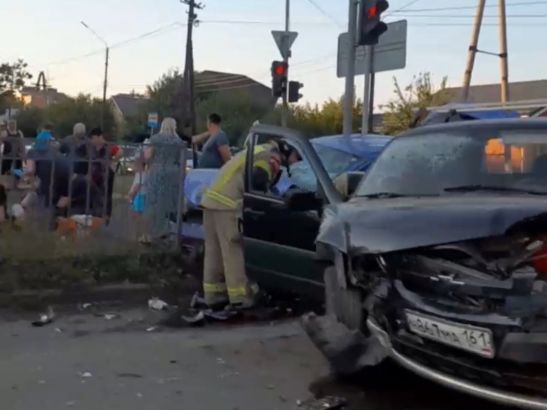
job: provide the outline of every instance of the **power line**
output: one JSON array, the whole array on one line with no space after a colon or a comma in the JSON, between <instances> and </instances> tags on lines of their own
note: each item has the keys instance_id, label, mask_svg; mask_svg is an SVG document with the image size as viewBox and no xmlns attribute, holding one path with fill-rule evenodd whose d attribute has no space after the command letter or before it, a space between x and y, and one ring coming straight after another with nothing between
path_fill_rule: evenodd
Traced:
<instances>
[{"instance_id":1,"label":"power line","mask_svg":"<svg viewBox=\"0 0 547 410\"><path fill-rule=\"evenodd\" d=\"M330 14L323 9L315 0L306 0L324 16L332 22L339 27L343 27L343 24L342 24L335 18Z\"/></svg>"},{"instance_id":2,"label":"power line","mask_svg":"<svg viewBox=\"0 0 547 410\"><path fill-rule=\"evenodd\" d=\"M473 15L451 14L453 15L447 14L413 14L411 15L398 15L398 17L417 18L462 18L469 19L474 17ZM507 18L543 18L547 17L547 14L515 14L511 15L507 15ZM483 18L499 18L499 16L495 15L484 15Z\"/></svg>"},{"instance_id":3,"label":"power line","mask_svg":"<svg viewBox=\"0 0 547 410\"><path fill-rule=\"evenodd\" d=\"M433 8L409 9L398 9L387 13L388 15L402 12L409 13L413 13L437 11L467 10L472 10L476 9L476 6L451 6L447 7ZM507 7L519 6L532 5L543 5L547 4L545 0L541 1L537 0L538 1L528 1L518 2L506 4ZM494 8L499 6L496 4L486 4L485 7L490 8Z\"/></svg>"},{"instance_id":4,"label":"power line","mask_svg":"<svg viewBox=\"0 0 547 410\"><path fill-rule=\"evenodd\" d=\"M135 37L125 40L119 42L114 44L109 48L118 48L137 41L143 40L143 39L157 35L174 28L183 28L187 25L179 22L172 23L149 32L144 33Z\"/></svg>"},{"instance_id":5,"label":"power line","mask_svg":"<svg viewBox=\"0 0 547 410\"><path fill-rule=\"evenodd\" d=\"M399 12L406 10L410 7L417 3L417 2L421 0L412 0L410 1L401 7L397 9L387 12L384 16L384 18L386 18L390 16L391 14Z\"/></svg>"},{"instance_id":6,"label":"power line","mask_svg":"<svg viewBox=\"0 0 547 410\"><path fill-rule=\"evenodd\" d=\"M186 25L182 23L178 22L174 22L164 26L162 26L152 31L141 34L135 37L130 38L113 44L110 48L119 48L140 40L156 35L173 28L178 27L185 27ZM42 64L43 66L58 65L66 64L71 62L76 61L104 53L104 49L101 49L76 56L52 61Z\"/></svg>"}]
</instances>

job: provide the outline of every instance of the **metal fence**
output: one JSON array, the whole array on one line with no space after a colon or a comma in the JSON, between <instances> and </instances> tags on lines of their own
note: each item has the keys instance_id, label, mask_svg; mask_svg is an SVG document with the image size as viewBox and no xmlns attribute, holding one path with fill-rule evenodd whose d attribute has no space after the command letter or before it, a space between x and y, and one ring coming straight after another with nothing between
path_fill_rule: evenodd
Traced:
<instances>
[{"instance_id":1,"label":"metal fence","mask_svg":"<svg viewBox=\"0 0 547 410\"><path fill-rule=\"evenodd\" d=\"M42 248L68 248L70 243L78 245L78 251L115 252L122 249L128 251L146 245L179 244L180 234L173 235L173 226L177 227L176 232L181 232L182 214L184 203L183 185L189 156L186 144L122 144L107 143L101 146L95 145L89 140L77 143L44 142L14 137L1 139L0 144L0 206L7 214L7 219L0 217L0 257L7 256L11 253L26 253L30 256L39 249L48 256Z\"/></svg>"}]
</instances>

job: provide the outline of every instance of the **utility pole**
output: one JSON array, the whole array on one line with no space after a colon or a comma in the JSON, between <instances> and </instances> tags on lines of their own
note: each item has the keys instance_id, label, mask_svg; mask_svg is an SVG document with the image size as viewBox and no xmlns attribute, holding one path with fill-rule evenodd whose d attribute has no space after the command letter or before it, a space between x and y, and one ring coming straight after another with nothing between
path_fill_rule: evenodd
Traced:
<instances>
[{"instance_id":1,"label":"utility pole","mask_svg":"<svg viewBox=\"0 0 547 410\"><path fill-rule=\"evenodd\" d=\"M100 36L89 26L83 21L81 21L81 24L105 45L105 67L103 89L103 96L101 110L101 116L100 125L104 132L105 121L105 117L107 101L106 101L108 81L109 54L109 46L105 39Z\"/></svg>"},{"instance_id":2,"label":"utility pole","mask_svg":"<svg viewBox=\"0 0 547 410\"><path fill-rule=\"evenodd\" d=\"M345 136L349 136L353 131L353 114L354 92L355 65L356 49L357 17L358 4L357 0L349 0L348 30L350 41L348 53L348 66L345 82L345 89L343 109L343 132Z\"/></svg>"},{"instance_id":3,"label":"utility pole","mask_svg":"<svg viewBox=\"0 0 547 410\"><path fill-rule=\"evenodd\" d=\"M500 102L507 103L509 99L508 60L507 35L506 8L505 0L498 0L499 18L499 30L500 52L496 53L480 50L478 48L478 44L486 0L479 0L472 35L464 77L462 96L464 102L468 102L470 87L475 60L477 52L501 58L500 59L501 78L500 85Z\"/></svg>"},{"instance_id":4,"label":"utility pole","mask_svg":"<svg viewBox=\"0 0 547 410\"><path fill-rule=\"evenodd\" d=\"M182 101L185 115L183 117L185 121L189 120L192 135L196 135L196 125L194 85L194 71L193 48L193 29L195 24L197 24L197 15L195 12L196 9L200 10L204 8L203 3L198 3L194 0L180 0L181 3L188 5L188 14L187 35L186 50L185 65L183 77L183 86Z\"/></svg>"},{"instance_id":5,"label":"utility pole","mask_svg":"<svg viewBox=\"0 0 547 410\"><path fill-rule=\"evenodd\" d=\"M507 103L509 99L508 68L508 60L507 37L506 5L505 0L499 0L498 7L499 5L499 25L500 47L501 79L501 103Z\"/></svg>"},{"instance_id":6,"label":"utility pole","mask_svg":"<svg viewBox=\"0 0 547 410\"><path fill-rule=\"evenodd\" d=\"M105 121L105 115L107 103L107 94L108 80L109 58L109 48L107 45L106 49L105 60L105 71L104 76L103 93L103 97L101 111L101 129L103 129L104 131Z\"/></svg>"},{"instance_id":7,"label":"utility pole","mask_svg":"<svg viewBox=\"0 0 547 410\"><path fill-rule=\"evenodd\" d=\"M464 80L462 92L462 98L464 102L468 100L469 96L469 92L475 60L478 49L478 44L483 17L484 13L485 3L486 0L479 0L477 8L473 30L472 34L471 43L469 47L468 56L464 76Z\"/></svg>"},{"instance_id":8,"label":"utility pole","mask_svg":"<svg viewBox=\"0 0 547 410\"><path fill-rule=\"evenodd\" d=\"M289 71L287 67L287 88L283 94L282 111L282 116L281 121L282 127L287 127L288 121L288 89L289 79L288 75ZM285 41L288 41L287 38L290 28L290 0L286 0L285 11L285 32L286 34ZM288 66L288 62L291 54L290 49L285 55L283 60Z\"/></svg>"}]
</instances>

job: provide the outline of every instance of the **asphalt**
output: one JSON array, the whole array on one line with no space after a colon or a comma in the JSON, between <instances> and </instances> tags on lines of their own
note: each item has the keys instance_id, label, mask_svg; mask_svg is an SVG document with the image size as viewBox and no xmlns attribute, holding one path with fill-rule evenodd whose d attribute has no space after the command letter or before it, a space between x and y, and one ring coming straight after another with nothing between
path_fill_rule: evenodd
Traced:
<instances>
[{"instance_id":1,"label":"asphalt","mask_svg":"<svg viewBox=\"0 0 547 410\"><path fill-rule=\"evenodd\" d=\"M144 308L123 309L105 306L93 309L58 312L54 322L43 327L32 327L30 323L36 315L0 311L0 393L3 408L11 410L55 410L67 408L96 410L153 409L260 410L308 409L307 401L317 396L334 395L346 398L350 404L349 409L385 410L398 409L419 410L480 408L486 410L499 408L443 389L397 368L392 368L377 380L335 381L329 377L328 365L305 336L296 319L229 326L218 324L201 328L172 329L156 325L164 315ZM106 319L105 314L112 313L120 316Z\"/></svg>"}]
</instances>

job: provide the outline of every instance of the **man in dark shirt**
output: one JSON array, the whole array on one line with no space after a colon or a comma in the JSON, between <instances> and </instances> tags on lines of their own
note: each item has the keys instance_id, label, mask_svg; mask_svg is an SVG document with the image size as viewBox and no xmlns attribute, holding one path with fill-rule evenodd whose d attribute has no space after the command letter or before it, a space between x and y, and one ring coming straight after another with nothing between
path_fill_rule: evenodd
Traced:
<instances>
[{"instance_id":1,"label":"man in dark shirt","mask_svg":"<svg viewBox=\"0 0 547 410\"><path fill-rule=\"evenodd\" d=\"M89 164L91 163L91 170L89 173L94 184L102 190L102 195L107 198L106 207L106 215L109 219L112 213L112 201L115 172L111 167L111 163L122 155L122 150L116 145L108 146L104 138L101 128L95 128L90 133L88 142L77 147L76 154L79 160L75 168L75 172L82 175L88 175Z\"/></svg>"},{"instance_id":2,"label":"man in dark shirt","mask_svg":"<svg viewBox=\"0 0 547 410\"><path fill-rule=\"evenodd\" d=\"M42 202L43 206L52 208L51 227L55 226L55 219L59 216L66 216L70 207L71 214L85 214L88 209L95 216L102 208L102 198L101 193L97 186L83 175L77 174L72 172L70 160L60 155L52 149L46 150L31 150L28 155L27 166L27 173L32 174L39 178L40 184L37 193Z\"/></svg>"},{"instance_id":3,"label":"man in dark shirt","mask_svg":"<svg viewBox=\"0 0 547 410\"><path fill-rule=\"evenodd\" d=\"M206 141L203 147L202 154L197 168L204 168L219 169L232 157L227 136L221 128L221 117L217 114L214 113L209 115L207 126L208 130L205 132L196 136L192 137L192 143L196 144L200 144Z\"/></svg>"}]
</instances>

